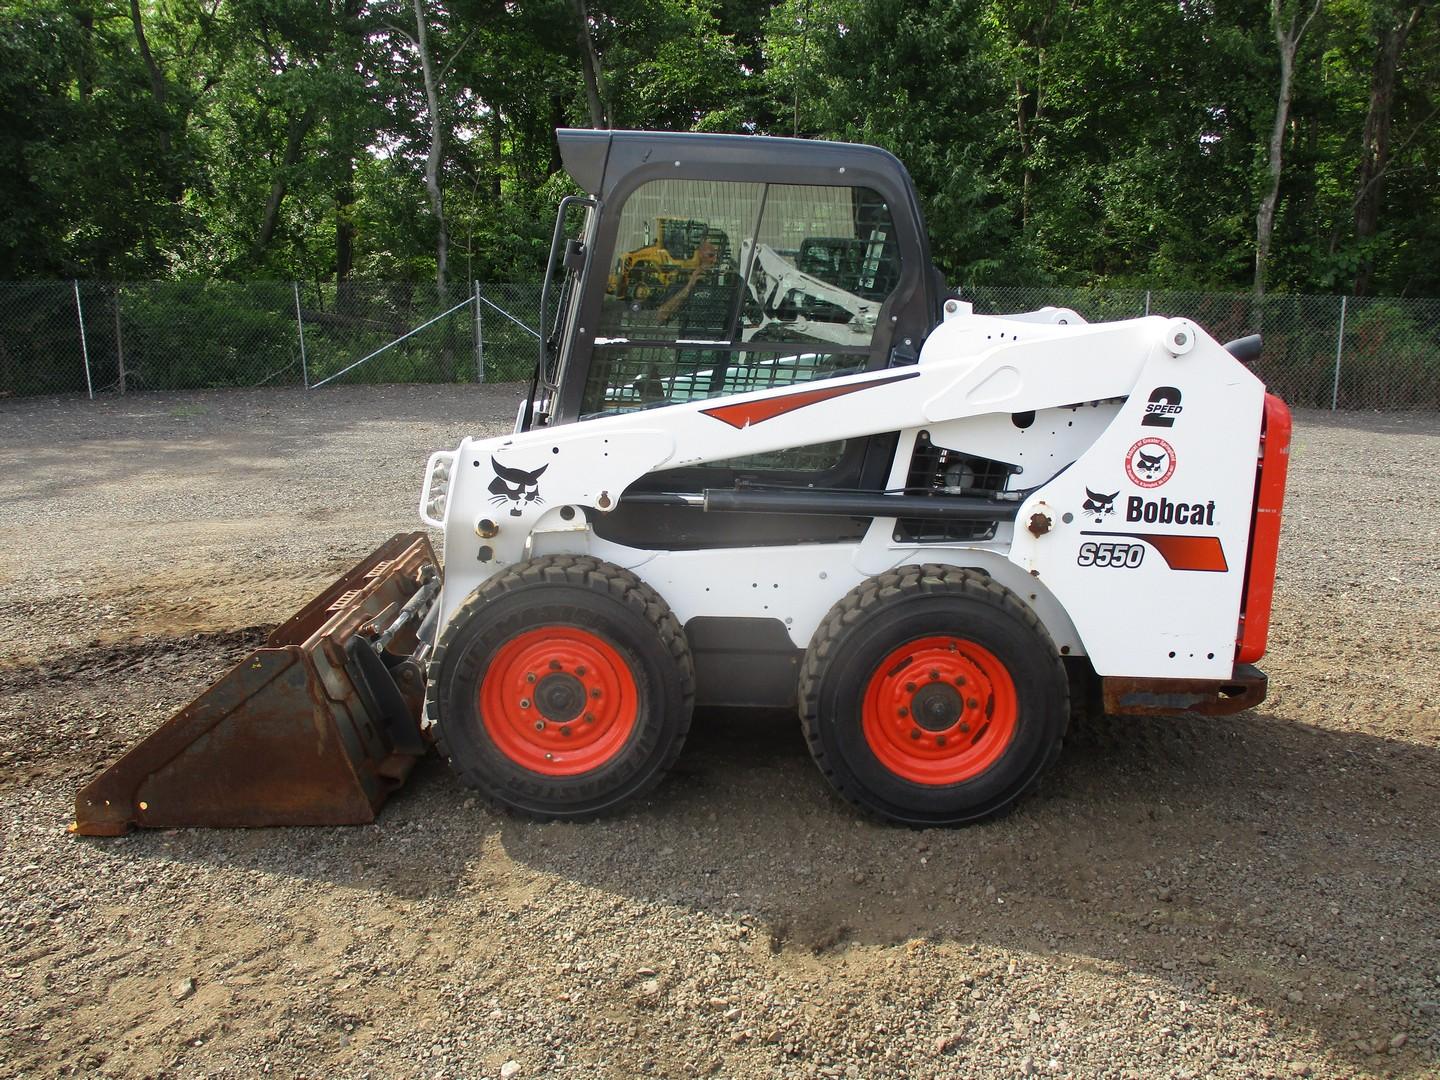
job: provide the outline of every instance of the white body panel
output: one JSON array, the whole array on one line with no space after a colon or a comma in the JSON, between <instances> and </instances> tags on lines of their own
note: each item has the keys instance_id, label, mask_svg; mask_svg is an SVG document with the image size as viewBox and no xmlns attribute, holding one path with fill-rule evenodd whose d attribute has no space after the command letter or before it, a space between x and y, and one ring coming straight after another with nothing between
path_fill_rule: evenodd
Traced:
<instances>
[{"instance_id":1,"label":"white body panel","mask_svg":"<svg viewBox=\"0 0 1440 1080\"><path fill-rule=\"evenodd\" d=\"M466 439L455 452L433 455L421 500L421 516L445 531L442 624L487 577L522 559L558 552L589 553L629 568L659 591L683 623L699 615L781 619L795 645L803 649L830 607L863 578L908 563L937 562L982 568L1030 604L1065 654L1088 654L1100 675L1225 679L1232 673L1264 393L1261 383L1212 339L1184 320L1152 318L1092 325L1063 310L1012 318L975 316L958 304L925 342L918 365L646 410L486 440ZM678 551L639 550L608 543L589 529L585 515L609 512L630 483L654 471L889 431L901 431L891 485L902 485L916 436L923 428L936 445L1020 466L1009 488L1032 489L1013 525L1003 523L992 540L974 544L896 543L893 518L876 518L861 542ZM1092 492L1114 496L1109 513L1083 509ZM1213 568L1217 544L1227 569Z\"/></svg>"}]
</instances>

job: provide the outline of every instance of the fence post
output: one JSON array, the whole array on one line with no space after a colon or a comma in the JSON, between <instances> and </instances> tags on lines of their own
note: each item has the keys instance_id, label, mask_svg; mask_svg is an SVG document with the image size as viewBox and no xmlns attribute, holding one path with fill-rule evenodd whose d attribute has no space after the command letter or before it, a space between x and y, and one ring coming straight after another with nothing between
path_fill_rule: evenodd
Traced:
<instances>
[{"instance_id":1,"label":"fence post","mask_svg":"<svg viewBox=\"0 0 1440 1080\"><path fill-rule=\"evenodd\" d=\"M1147 289L1145 295L1145 315L1147 318L1150 314L1151 304L1151 291Z\"/></svg>"},{"instance_id":2,"label":"fence post","mask_svg":"<svg viewBox=\"0 0 1440 1080\"><path fill-rule=\"evenodd\" d=\"M90 365L88 355L88 345L86 337L81 299L78 284L78 280L72 279L72 283L77 313L87 387L87 392L89 399L93 400L94 396Z\"/></svg>"},{"instance_id":3,"label":"fence post","mask_svg":"<svg viewBox=\"0 0 1440 1080\"><path fill-rule=\"evenodd\" d=\"M1332 400L1331 411L1336 411L1338 404L1338 392L1340 377L1348 296L1342 296L1339 324L1339 331L1337 337L1336 355L1332 391Z\"/></svg>"},{"instance_id":4,"label":"fence post","mask_svg":"<svg viewBox=\"0 0 1440 1080\"><path fill-rule=\"evenodd\" d=\"M293 291L302 368L302 382L305 389L309 390L308 367L301 309L298 281L292 281Z\"/></svg>"},{"instance_id":5,"label":"fence post","mask_svg":"<svg viewBox=\"0 0 1440 1080\"><path fill-rule=\"evenodd\" d=\"M480 286L478 281L472 281L473 327L476 362L476 374L478 383L485 383L483 339L483 316L481 312L480 293Z\"/></svg>"},{"instance_id":6,"label":"fence post","mask_svg":"<svg viewBox=\"0 0 1440 1080\"><path fill-rule=\"evenodd\" d=\"M114 305L115 335L117 358L118 392L123 396L127 389L123 347L121 309L121 296L123 283L117 282L115 286Z\"/></svg>"}]
</instances>

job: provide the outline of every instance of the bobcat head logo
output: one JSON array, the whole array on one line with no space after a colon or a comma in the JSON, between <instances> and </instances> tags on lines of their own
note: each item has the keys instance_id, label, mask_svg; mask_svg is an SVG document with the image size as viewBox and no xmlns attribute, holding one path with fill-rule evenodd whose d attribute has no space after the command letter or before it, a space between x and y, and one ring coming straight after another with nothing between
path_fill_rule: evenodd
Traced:
<instances>
[{"instance_id":1,"label":"bobcat head logo","mask_svg":"<svg viewBox=\"0 0 1440 1080\"><path fill-rule=\"evenodd\" d=\"M1148 479L1153 479L1161 471L1167 455L1162 452L1155 455L1150 455L1141 450L1136 454L1135 469Z\"/></svg>"},{"instance_id":2,"label":"bobcat head logo","mask_svg":"<svg viewBox=\"0 0 1440 1080\"><path fill-rule=\"evenodd\" d=\"M1114 500L1119 494L1118 490L1107 495L1094 492L1087 487L1086 492L1087 497L1082 506L1082 510L1087 514L1092 515L1095 524L1101 524L1106 516L1112 515L1115 511Z\"/></svg>"},{"instance_id":3,"label":"bobcat head logo","mask_svg":"<svg viewBox=\"0 0 1440 1080\"><path fill-rule=\"evenodd\" d=\"M1165 484L1176 471L1177 457L1174 449L1170 443L1157 437L1146 437L1137 441L1130 447L1125 463L1126 472L1131 482L1142 488L1151 489Z\"/></svg>"},{"instance_id":4,"label":"bobcat head logo","mask_svg":"<svg viewBox=\"0 0 1440 1080\"><path fill-rule=\"evenodd\" d=\"M502 465L491 456L495 475L488 488L492 496L491 503L498 506L510 503L510 516L521 516L522 506L531 503L543 504L544 500L540 496L538 490L538 478L548 469L548 464L529 472Z\"/></svg>"}]
</instances>

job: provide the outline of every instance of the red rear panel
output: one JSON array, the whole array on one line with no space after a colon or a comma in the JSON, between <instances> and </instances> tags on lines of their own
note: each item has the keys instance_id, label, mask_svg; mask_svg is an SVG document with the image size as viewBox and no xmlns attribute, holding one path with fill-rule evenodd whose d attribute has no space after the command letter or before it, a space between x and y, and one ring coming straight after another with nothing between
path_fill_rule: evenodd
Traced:
<instances>
[{"instance_id":1,"label":"red rear panel","mask_svg":"<svg viewBox=\"0 0 1440 1080\"><path fill-rule=\"evenodd\" d=\"M1266 393L1254 510L1237 642L1236 663L1254 663L1264 655L1268 635L1292 428L1291 412L1279 397Z\"/></svg>"}]
</instances>

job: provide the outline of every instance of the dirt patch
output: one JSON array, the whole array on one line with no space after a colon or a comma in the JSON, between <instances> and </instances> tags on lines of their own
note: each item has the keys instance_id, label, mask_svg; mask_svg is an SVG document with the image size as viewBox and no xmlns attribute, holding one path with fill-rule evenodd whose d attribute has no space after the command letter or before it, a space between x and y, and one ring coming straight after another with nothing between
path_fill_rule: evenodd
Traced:
<instances>
[{"instance_id":1,"label":"dirt patch","mask_svg":"<svg viewBox=\"0 0 1440 1080\"><path fill-rule=\"evenodd\" d=\"M793 716L702 714L674 776L647 801L592 826L533 825L491 814L431 759L372 827L141 834L113 841L65 836L76 786L260 642L262 633L391 533L416 528L413 508L426 454L510 426L515 386L202 394L105 401L0 403L0 538L10 556L0 574L0 937L7 957L0 969L0 1072L8 1075L493 1076L513 1060L523 1076L1434 1076L1440 1065L1440 517L1433 463L1440 446L1438 418L1299 416L1263 707L1227 720L1101 720L1078 727L1043 788L1003 821L957 831L907 831L869 823L835 800L809 760Z\"/></svg>"}]
</instances>

